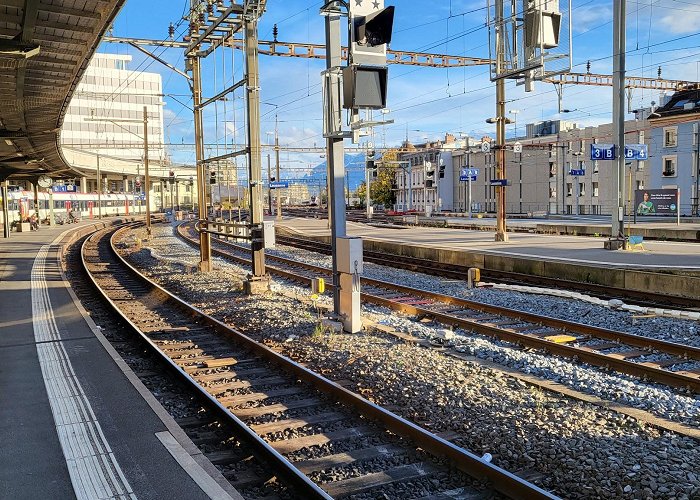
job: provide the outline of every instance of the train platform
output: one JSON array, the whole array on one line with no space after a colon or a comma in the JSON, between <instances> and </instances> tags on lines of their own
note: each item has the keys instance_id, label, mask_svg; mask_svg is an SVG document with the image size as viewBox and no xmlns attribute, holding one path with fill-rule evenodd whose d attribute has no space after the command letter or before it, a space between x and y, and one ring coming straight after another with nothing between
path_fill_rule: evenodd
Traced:
<instances>
[{"instance_id":1,"label":"train platform","mask_svg":"<svg viewBox=\"0 0 700 500\"><path fill-rule=\"evenodd\" d=\"M595 216L549 216L545 218L538 217L530 218L511 218L507 221L508 229L514 232L527 232L545 234L583 236L597 236L610 237L611 227L610 217ZM675 218L664 218L641 217L635 222L625 223L625 235L640 236L646 239L692 242L700 242L700 221L695 218L683 218L678 225ZM430 218L433 221L438 220L443 221L448 227L495 230L496 224L495 217L470 218L461 216L438 216Z\"/></svg>"},{"instance_id":2,"label":"train platform","mask_svg":"<svg viewBox=\"0 0 700 500\"><path fill-rule=\"evenodd\" d=\"M439 249L553 261L566 263L653 270L666 270L671 269L700 271L700 257L697 244L679 242L645 241L637 251L612 251L603 249L603 238L591 238L563 235L547 235L520 233L509 233L509 241L505 243L494 241L493 233L489 232L429 227L376 225L347 222L348 235L361 237L370 240ZM327 226L327 220L302 218L285 218L279 225L299 234L314 237L329 237L330 231Z\"/></svg>"},{"instance_id":3,"label":"train platform","mask_svg":"<svg viewBox=\"0 0 700 500\"><path fill-rule=\"evenodd\" d=\"M492 231L414 226L401 226L347 222L347 235L362 237L364 248L369 251L433 260L448 266L452 265L478 268L484 270L591 283L638 292L662 290L669 295L700 300L700 259L697 243L658 241L645 241L635 251L621 250L613 251L603 249L604 239L577 236L524 233L509 233L509 242L496 242ZM278 223L278 234L312 238L328 242L331 234L325 219L296 218L287 217Z\"/></svg>"},{"instance_id":4,"label":"train platform","mask_svg":"<svg viewBox=\"0 0 700 500\"><path fill-rule=\"evenodd\" d=\"M84 222L76 225L40 228L37 232L13 233L9 239L0 239L0 350L3 360L0 366L0 436L2 443L0 458L0 498L26 499L45 498L107 499L112 498L159 499L163 498L216 499L242 498L206 459L117 354L81 306L65 280L59 261L62 245L75 229L95 223Z\"/></svg>"}]
</instances>

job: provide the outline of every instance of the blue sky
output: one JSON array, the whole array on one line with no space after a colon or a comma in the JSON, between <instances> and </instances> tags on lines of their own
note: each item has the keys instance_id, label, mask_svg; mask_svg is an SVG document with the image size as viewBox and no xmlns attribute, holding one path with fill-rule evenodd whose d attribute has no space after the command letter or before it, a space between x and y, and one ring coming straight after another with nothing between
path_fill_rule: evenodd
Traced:
<instances>
[{"instance_id":1,"label":"blue sky","mask_svg":"<svg viewBox=\"0 0 700 500\"><path fill-rule=\"evenodd\" d=\"M377 130L374 141L378 144L398 145L406 135L415 142L442 137L446 132L467 134L476 137L494 133L494 126L485 124L485 119L495 114L495 90L489 79L487 66L446 69L391 65L388 104L394 124ZM627 0L627 69L629 75L655 77L661 65L663 78L699 81L700 74L700 0ZM263 142L270 141L277 113L281 145L322 146L321 125L320 73L325 64L322 60L260 56ZM486 0L439 0L432 2L405 0L393 2L396 8L392 49L483 57L489 56L486 22ZM522 134L526 123L559 117L587 125L610 122L612 89L608 87L565 86L562 107L572 112L557 115L557 95L553 84L538 83L530 94L510 80L507 84L507 110L517 110L518 133ZM612 68L612 0L573 0L573 71L585 72L588 59L593 73L611 74ZM192 114L188 88L183 78L125 45L103 44L99 51L133 54L132 69L160 72L163 76L166 110L167 140L176 143L192 143ZM324 43L323 18L317 13L322 2L306 0L269 0L267 10L260 22L259 39L272 40L272 25L278 24L280 41ZM190 0L128 0L114 25L114 36L166 39L169 22L178 23ZM234 139L243 140L242 119L243 99L237 99L207 110L205 117L206 143L219 143L219 153ZM211 95L241 77L242 54L219 51L204 67L205 95ZM318 155L282 153L290 168L306 168L319 162ZM657 91L635 90L632 95L632 108L642 107L660 99ZM182 49L156 49L160 55L183 70ZM184 147L170 151L176 161L192 162L195 154ZM176 31L182 36L187 26L183 21ZM508 135L515 133L511 124Z\"/></svg>"}]
</instances>

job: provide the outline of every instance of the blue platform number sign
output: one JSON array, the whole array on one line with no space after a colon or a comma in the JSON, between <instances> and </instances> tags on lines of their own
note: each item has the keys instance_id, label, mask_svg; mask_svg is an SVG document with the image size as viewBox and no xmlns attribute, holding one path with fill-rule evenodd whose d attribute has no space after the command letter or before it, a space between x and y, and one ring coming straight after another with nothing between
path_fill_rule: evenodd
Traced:
<instances>
[{"instance_id":1,"label":"blue platform number sign","mask_svg":"<svg viewBox=\"0 0 700 500\"><path fill-rule=\"evenodd\" d=\"M460 181L476 181L477 176L479 171L477 168L473 168L463 167L460 172Z\"/></svg>"},{"instance_id":2,"label":"blue platform number sign","mask_svg":"<svg viewBox=\"0 0 700 500\"><path fill-rule=\"evenodd\" d=\"M615 145L611 144L591 144L590 153L590 158L592 161L601 160L612 160L616 159L616 149Z\"/></svg>"},{"instance_id":3,"label":"blue platform number sign","mask_svg":"<svg viewBox=\"0 0 700 500\"><path fill-rule=\"evenodd\" d=\"M55 193L77 192L77 188L76 186L71 184L72 185L56 185L52 186L52 191Z\"/></svg>"},{"instance_id":4,"label":"blue platform number sign","mask_svg":"<svg viewBox=\"0 0 700 500\"><path fill-rule=\"evenodd\" d=\"M648 159L648 150L646 144L629 144L625 145L625 149L624 153L625 159L630 160L634 160L643 161Z\"/></svg>"}]
</instances>

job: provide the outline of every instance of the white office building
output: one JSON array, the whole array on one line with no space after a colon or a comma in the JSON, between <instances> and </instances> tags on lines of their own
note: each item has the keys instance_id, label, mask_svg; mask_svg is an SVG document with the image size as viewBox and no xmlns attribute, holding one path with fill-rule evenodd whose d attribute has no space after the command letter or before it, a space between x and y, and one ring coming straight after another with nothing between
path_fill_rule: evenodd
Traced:
<instances>
[{"instance_id":1,"label":"white office building","mask_svg":"<svg viewBox=\"0 0 700 500\"><path fill-rule=\"evenodd\" d=\"M87 68L74 94L66 114L61 132L62 151L67 160L75 166L86 171L87 185L84 189L92 191L96 188L90 181L99 161L107 190L128 191L132 188L129 181L143 175L144 136L143 109L147 105L148 120L149 164L155 177L167 175L166 158L164 144L162 83L160 74L127 69L132 57L128 55L96 53Z\"/></svg>"}]
</instances>

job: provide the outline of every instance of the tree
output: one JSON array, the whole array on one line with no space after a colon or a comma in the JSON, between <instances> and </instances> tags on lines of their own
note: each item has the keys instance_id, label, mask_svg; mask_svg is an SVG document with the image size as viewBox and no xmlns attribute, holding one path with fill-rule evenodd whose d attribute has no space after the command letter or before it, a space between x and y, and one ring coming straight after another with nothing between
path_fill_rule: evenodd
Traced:
<instances>
[{"instance_id":1,"label":"tree","mask_svg":"<svg viewBox=\"0 0 700 500\"><path fill-rule=\"evenodd\" d=\"M376 205L379 204L388 207L392 207L396 201L396 191L395 178L397 167L397 163L388 163L397 161L398 155L398 151L394 150L389 150L383 154L381 160L377 161L378 168L376 177L371 177L371 188L370 192L371 198L371 202ZM366 185L366 181L362 181L355 192L360 201L360 205L365 207Z\"/></svg>"}]
</instances>

